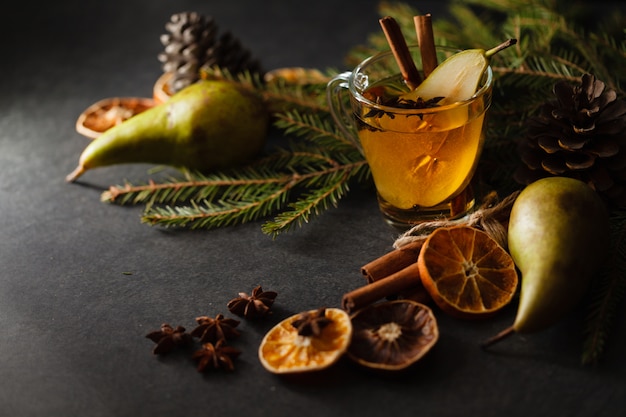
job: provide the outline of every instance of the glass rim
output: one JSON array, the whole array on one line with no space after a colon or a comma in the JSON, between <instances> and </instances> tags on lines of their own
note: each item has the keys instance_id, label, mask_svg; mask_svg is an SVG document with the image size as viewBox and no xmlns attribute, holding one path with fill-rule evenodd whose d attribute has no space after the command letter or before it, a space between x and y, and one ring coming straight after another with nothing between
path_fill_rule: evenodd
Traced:
<instances>
[{"instance_id":1,"label":"glass rim","mask_svg":"<svg viewBox=\"0 0 626 417\"><path fill-rule=\"evenodd\" d=\"M368 57L355 67L350 74L348 81L348 87L353 97L360 102L387 113L400 114L419 114L438 113L446 110L465 106L470 104L480 97L485 95L492 86L493 82L493 71L490 65L487 65L485 72L487 78L481 88L476 91L474 95L465 100L440 106L418 109L410 109L383 105L375 102L368 99L359 92L355 85L356 77L364 67L371 65L378 61L393 55L392 50L387 50ZM439 50L447 50L451 52L461 52L459 49L446 46L435 46ZM409 45L409 49L416 49L419 45Z\"/></svg>"}]
</instances>

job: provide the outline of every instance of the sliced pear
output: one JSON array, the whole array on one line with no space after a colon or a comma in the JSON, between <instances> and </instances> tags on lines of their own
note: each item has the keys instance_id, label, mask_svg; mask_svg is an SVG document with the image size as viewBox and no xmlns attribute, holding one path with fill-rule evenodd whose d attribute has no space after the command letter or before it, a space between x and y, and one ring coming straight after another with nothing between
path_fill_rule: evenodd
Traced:
<instances>
[{"instance_id":1,"label":"sliced pear","mask_svg":"<svg viewBox=\"0 0 626 417\"><path fill-rule=\"evenodd\" d=\"M406 100L415 100L419 99L428 100L437 97L443 97L439 104L445 105L470 99L476 93L479 84L492 56L496 53L516 43L516 39L510 39L505 42L489 50L477 49L468 49L457 53L451 56L435 68L433 72L416 88L401 97Z\"/></svg>"}]
</instances>

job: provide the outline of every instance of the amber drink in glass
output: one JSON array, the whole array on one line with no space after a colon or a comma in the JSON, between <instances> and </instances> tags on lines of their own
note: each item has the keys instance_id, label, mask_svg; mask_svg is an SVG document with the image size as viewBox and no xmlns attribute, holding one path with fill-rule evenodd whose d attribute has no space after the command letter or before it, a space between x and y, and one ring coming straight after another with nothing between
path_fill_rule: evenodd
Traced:
<instances>
[{"instance_id":1,"label":"amber drink in glass","mask_svg":"<svg viewBox=\"0 0 626 417\"><path fill-rule=\"evenodd\" d=\"M473 208L475 200L470 183L477 165L484 142L483 130L485 115L491 101L492 77L491 69L487 66L476 94L469 99L461 102L439 105L437 98L418 105L396 99L409 90L397 69L393 55L389 52L370 57L351 72L338 75L328 85L328 98L334 118L347 135L352 136L369 164L377 191L380 210L388 222L396 226L403 227L435 219L454 219L466 214ZM440 62L455 51L439 47ZM342 93L346 88L349 92L349 104L342 104ZM412 47L415 63L420 64L419 48Z\"/></svg>"}]
</instances>

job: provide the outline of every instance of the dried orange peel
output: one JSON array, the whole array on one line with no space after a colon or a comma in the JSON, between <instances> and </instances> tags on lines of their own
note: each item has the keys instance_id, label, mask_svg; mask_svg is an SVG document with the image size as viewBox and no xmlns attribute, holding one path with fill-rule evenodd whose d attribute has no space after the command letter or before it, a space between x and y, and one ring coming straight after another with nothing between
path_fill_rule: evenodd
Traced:
<instances>
[{"instance_id":1,"label":"dried orange peel","mask_svg":"<svg viewBox=\"0 0 626 417\"><path fill-rule=\"evenodd\" d=\"M418 258L418 266L422 283L434 301L444 312L459 318L477 318L491 316L508 304L514 296L518 283L518 275L512 258L496 241L483 231L467 226L455 226L435 230L426 240Z\"/></svg>"},{"instance_id":2,"label":"dried orange peel","mask_svg":"<svg viewBox=\"0 0 626 417\"><path fill-rule=\"evenodd\" d=\"M81 113L76 122L76 129L78 133L92 139L94 139L110 128L123 122L133 116L155 106L155 101L149 98L129 97L113 97L103 99L91 105Z\"/></svg>"},{"instance_id":3,"label":"dried orange peel","mask_svg":"<svg viewBox=\"0 0 626 417\"><path fill-rule=\"evenodd\" d=\"M337 362L346 351L352 336L352 326L349 315L345 311L335 308L327 308L318 310L313 310L291 316L285 319L269 330L261 342L258 352L259 358L263 366L269 371L276 374L286 374L301 373L325 369ZM326 321L325 325L320 327L318 332L302 332L302 327L298 324L307 316L312 316L321 313Z\"/></svg>"}]
</instances>

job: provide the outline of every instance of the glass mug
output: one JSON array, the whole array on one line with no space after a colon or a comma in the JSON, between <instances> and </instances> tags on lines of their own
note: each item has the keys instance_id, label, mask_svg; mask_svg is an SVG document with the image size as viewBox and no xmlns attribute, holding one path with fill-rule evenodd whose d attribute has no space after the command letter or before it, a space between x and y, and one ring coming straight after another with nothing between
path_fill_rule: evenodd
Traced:
<instances>
[{"instance_id":1,"label":"glass mug","mask_svg":"<svg viewBox=\"0 0 626 417\"><path fill-rule=\"evenodd\" d=\"M487 66L475 95L466 101L427 108L418 109L383 104L376 98L398 95L409 90L402 78L393 54L389 51L367 58L352 71L338 74L327 85L327 98L331 113L340 130L353 141L367 161L375 183L380 210L389 224L403 228L426 221L460 218L470 212L475 203L475 198L470 184L485 141L483 131L485 114L491 103L493 76L491 68ZM439 62L459 51L438 46L437 51ZM418 46L410 46L410 51L417 68L422 67ZM346 99L346 89L349 94L349 105Z\"/></svg>"}]
</instances>

